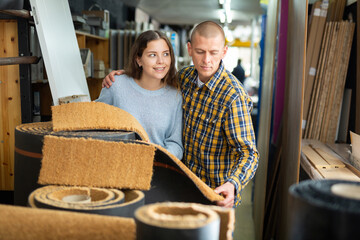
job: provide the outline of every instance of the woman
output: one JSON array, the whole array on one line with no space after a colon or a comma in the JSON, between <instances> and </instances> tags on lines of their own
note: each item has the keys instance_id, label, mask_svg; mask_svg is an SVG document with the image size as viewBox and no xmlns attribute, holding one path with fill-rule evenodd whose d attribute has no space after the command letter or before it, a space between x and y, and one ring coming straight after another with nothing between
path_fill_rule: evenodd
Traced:
<instances>
[{"instance_id":1,"label":"woman","mask_svg":"<svg viewBox=\"0 0 360 240\"><path fill-rule=\"evenodd\" d=\"M165 35L158 31L151 30L142 33L135 41L131 49L129 57L130 61L128 65L125 69L125 74L115 77L116 81L111 88L103 88L99 97L96 101L106 103L120 108L128 112L134 116L144 128L149 136L151 142L162 146L181 160L183 155L182 136L182 97L178 89L177 77L176 73L174 53L171 44Z\"/></svg>"}]
</instances>

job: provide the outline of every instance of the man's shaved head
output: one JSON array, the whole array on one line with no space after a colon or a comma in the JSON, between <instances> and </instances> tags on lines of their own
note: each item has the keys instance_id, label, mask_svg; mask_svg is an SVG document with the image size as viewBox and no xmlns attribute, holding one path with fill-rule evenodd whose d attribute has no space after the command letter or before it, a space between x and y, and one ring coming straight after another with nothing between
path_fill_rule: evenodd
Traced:
<instances>
[{"instance_id":1,"label":"man's shaved head","mask_svg":"<svg viewBox=\"0 0 360 240\"><path fill-rule=\"evenodd\" d=\"M223 30L221 26L216 23L212 21L204 21L197 25L192 31L190 41L193 42L193 40L194 36L198 34L198 35L206 38L210 38L215 37L219 35L221 35L222 38L225 46L225 35Z\"/></svg>"}]
</instances>

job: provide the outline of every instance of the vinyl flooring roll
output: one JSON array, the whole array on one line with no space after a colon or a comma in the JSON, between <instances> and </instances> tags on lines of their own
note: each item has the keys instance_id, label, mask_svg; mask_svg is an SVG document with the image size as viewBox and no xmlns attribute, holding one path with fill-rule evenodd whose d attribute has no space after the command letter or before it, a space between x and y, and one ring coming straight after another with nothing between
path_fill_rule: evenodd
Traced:
<instances>
[{"instance_id":1,"label":"vinyl flooring roll","mask_svg":"<svg viewBox=\"0 0 360 240\"><path fill-rule=\"evenodd\" d=\"M290 200L288 212L288 219L289 226L287 239L296 240L305 240L309 239L324 240L334 239L335 240L360 239L359 222L360 224L360 182L356 182L339 180L306 180L290 187L289 191L290 195Z\"/></svg>"},{"instance_id":2,"label":"vinyl flooring roll","mask_svg":"<svg viewBox=\"0 0 360 240\"><path fill-rule=\"evenodd\" d=\"M94 188L82 187L49 186L44 186L46 187L39 188L32 192L29 197L29 206L35 208L41 208L89 213L113 216L130 217L134 217L134 213L136 209L144 205L144 195L141 191L135 190L128 190L122 191L115 189ZM77 199L68 202L69 197L83 197L87 197L88 201L79 201Z\"/></svg>"},{"instance_id":3,"label":"vinyl flooring roll","mask_svg":"<svg viewBox=\"0 0 360 240\"><path fill-rule=\"evenodd\" d=\"M190 240L219 240L220 224L220 219L217 213L209 208L206 207L199 204L185 203L165 202L163 203L157 203L146 205L138 209L135 213L136 230L137 240L149 240L153 239L160 240L181 240L185 239Z\"/></svg>"},{"instance_id":4,"label":"vinyl flooring roll","mask_svg":"<svg viewBox=\"0 0 360 240\"><path fill-rule=\"evenodd\" d=\"M61 132L55 132L53 131L51 122L41 122L37 123L30 123L17 126L15 130L15 159L14 168L15 172L14 181L14 201L15 205L19 205L26 206L27 204L29 194L34 190L42 186L37 183L41 164L43 143L45 135L50 135L68 137L80 137L98 139L107 140L107 141L136 139L136 135L132 132L116 131L100 131L96 130L88 131Z\"/></svg>"}]
</instances>

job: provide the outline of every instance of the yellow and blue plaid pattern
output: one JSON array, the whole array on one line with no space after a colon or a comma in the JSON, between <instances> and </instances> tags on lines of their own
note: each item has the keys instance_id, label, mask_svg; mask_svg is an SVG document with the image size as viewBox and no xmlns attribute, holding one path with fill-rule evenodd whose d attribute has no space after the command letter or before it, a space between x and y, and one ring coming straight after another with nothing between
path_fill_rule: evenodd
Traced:
<instances>
[{"instance_id":1,"label":"yellow and blue plaid pattern","mask_svg":"<svg viewBox=\"0 0 360 240\"><path fill-rule=\"evenodd\" d=\"M198 75L196 69L192 66L182 69L179 73L183 98L183 133L184 153L183 162L201 179L213 189L229 181L236 187L235 203L236 206L241 202L241 191L248 182L254 175L257 168L259 155L256 146L255 137L251 117L251 112L253 107L251 99L237 79L229 72L225 70L223 62L221 62L219 69L211 79L205 84L199 88L197 84Z\"/></svg>"}]
</instances>

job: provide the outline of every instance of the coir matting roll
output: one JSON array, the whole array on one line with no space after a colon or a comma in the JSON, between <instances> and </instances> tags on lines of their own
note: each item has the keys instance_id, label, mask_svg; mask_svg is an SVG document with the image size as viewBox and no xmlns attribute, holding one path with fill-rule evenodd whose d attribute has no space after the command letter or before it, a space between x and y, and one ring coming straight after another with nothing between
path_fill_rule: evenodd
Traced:
<instances>
[{"instance_id":1,"label":"coir matting roll","mask_svg":"<svg viewBox=\"0 0 360 240\"><path fill-rule=\"evenodd\" d=\"M288 213L288 219L289 227L287 239L298 240L316 239L317 240L347 240L360 239L359 222L360 224L360 182L356 182L340 180L307 180L291 186L289 190L290 198Z\"/></svg>"},{"instance_id":2,"label":"coir matting roll","mask_svg":"<svg viewBox=\"0 0 360 240\"><path fill-rule=\"evenodd\" d=\"M220 219L217 213L206 207L199 204L185 203L169 203L166 202L162 203L158 203L146 205L136 210L135 215L137 240L148 240L152 239L161 240L181 240L185 239L190 240L218 240L220 235Z\"/></svg>"},{"instance_id":3,"label":"coir matting roll","mask_svg":"<svg viewBox=\"0 0 360 240\"><path fill-rule=\"evenodd\" d=\"M133 218L127 218L80 213L65 211L57 211L45 209L38 209L26 207L4 205L0 205L0 239L15 240L27 240L64 239L81 240L85 239L98 240L116 240L120 239L127 240L136 240L136 226Z\"/></svg>"},{"instance_id":4,"label":"coir matting roll","mask_svg":"<svg viewBox=\"0 0 360 240\"><path fill-rule=\"evenodd\" d=\"M130 140L140 139L134 132L118 131L102 131L98 130L65 132L65 131L54 132L52 126L52 122L41 122L37 123L31 123L19 125L15 129L15 160L14 166L15 170L14 181L14 203L17 205L21 205L25 206L27 203L27 198L32 191L41 186L37 183L40 170L42 155L42 151L44 136L49 135L56 136L99 139L113 141L122 139L123 140Z\"/></svg>"},{"instance_id":5,"label":"coir matting roll","mask_svg":"<svg viewBox=\"0 0 360 240\"><path fill-rule=\"evenodd\" d=\"M52 186L44 186L46 187L39 188L32 192L29 197L29 206L35 208L44 208L58 210L74 211L78 212L125 217L134 217L134 213L136 209L144 205L144 195L141 191L135 190L126 190L122 191L115 189L94 188L78 187ZM85 196L90 201L69 200L69 197L76 197L78 196Z\"/></svg>"},{"instance_id":6,"label":"coir matting roll","mask_svg":"<svg viewBox=\"0 0 360 240\"><path fill-rule=\"evenodd\" d=\"M129 113L117 107L100 102L77 102L75 103L70 103L56 106L52 106L52 118L54 131L68 131L81 130L96 129L119 130L124 130L134 132L138 134L142 140L149 141L149 138L146 132L140 123Z\"/></svg>"}]
</instances>

